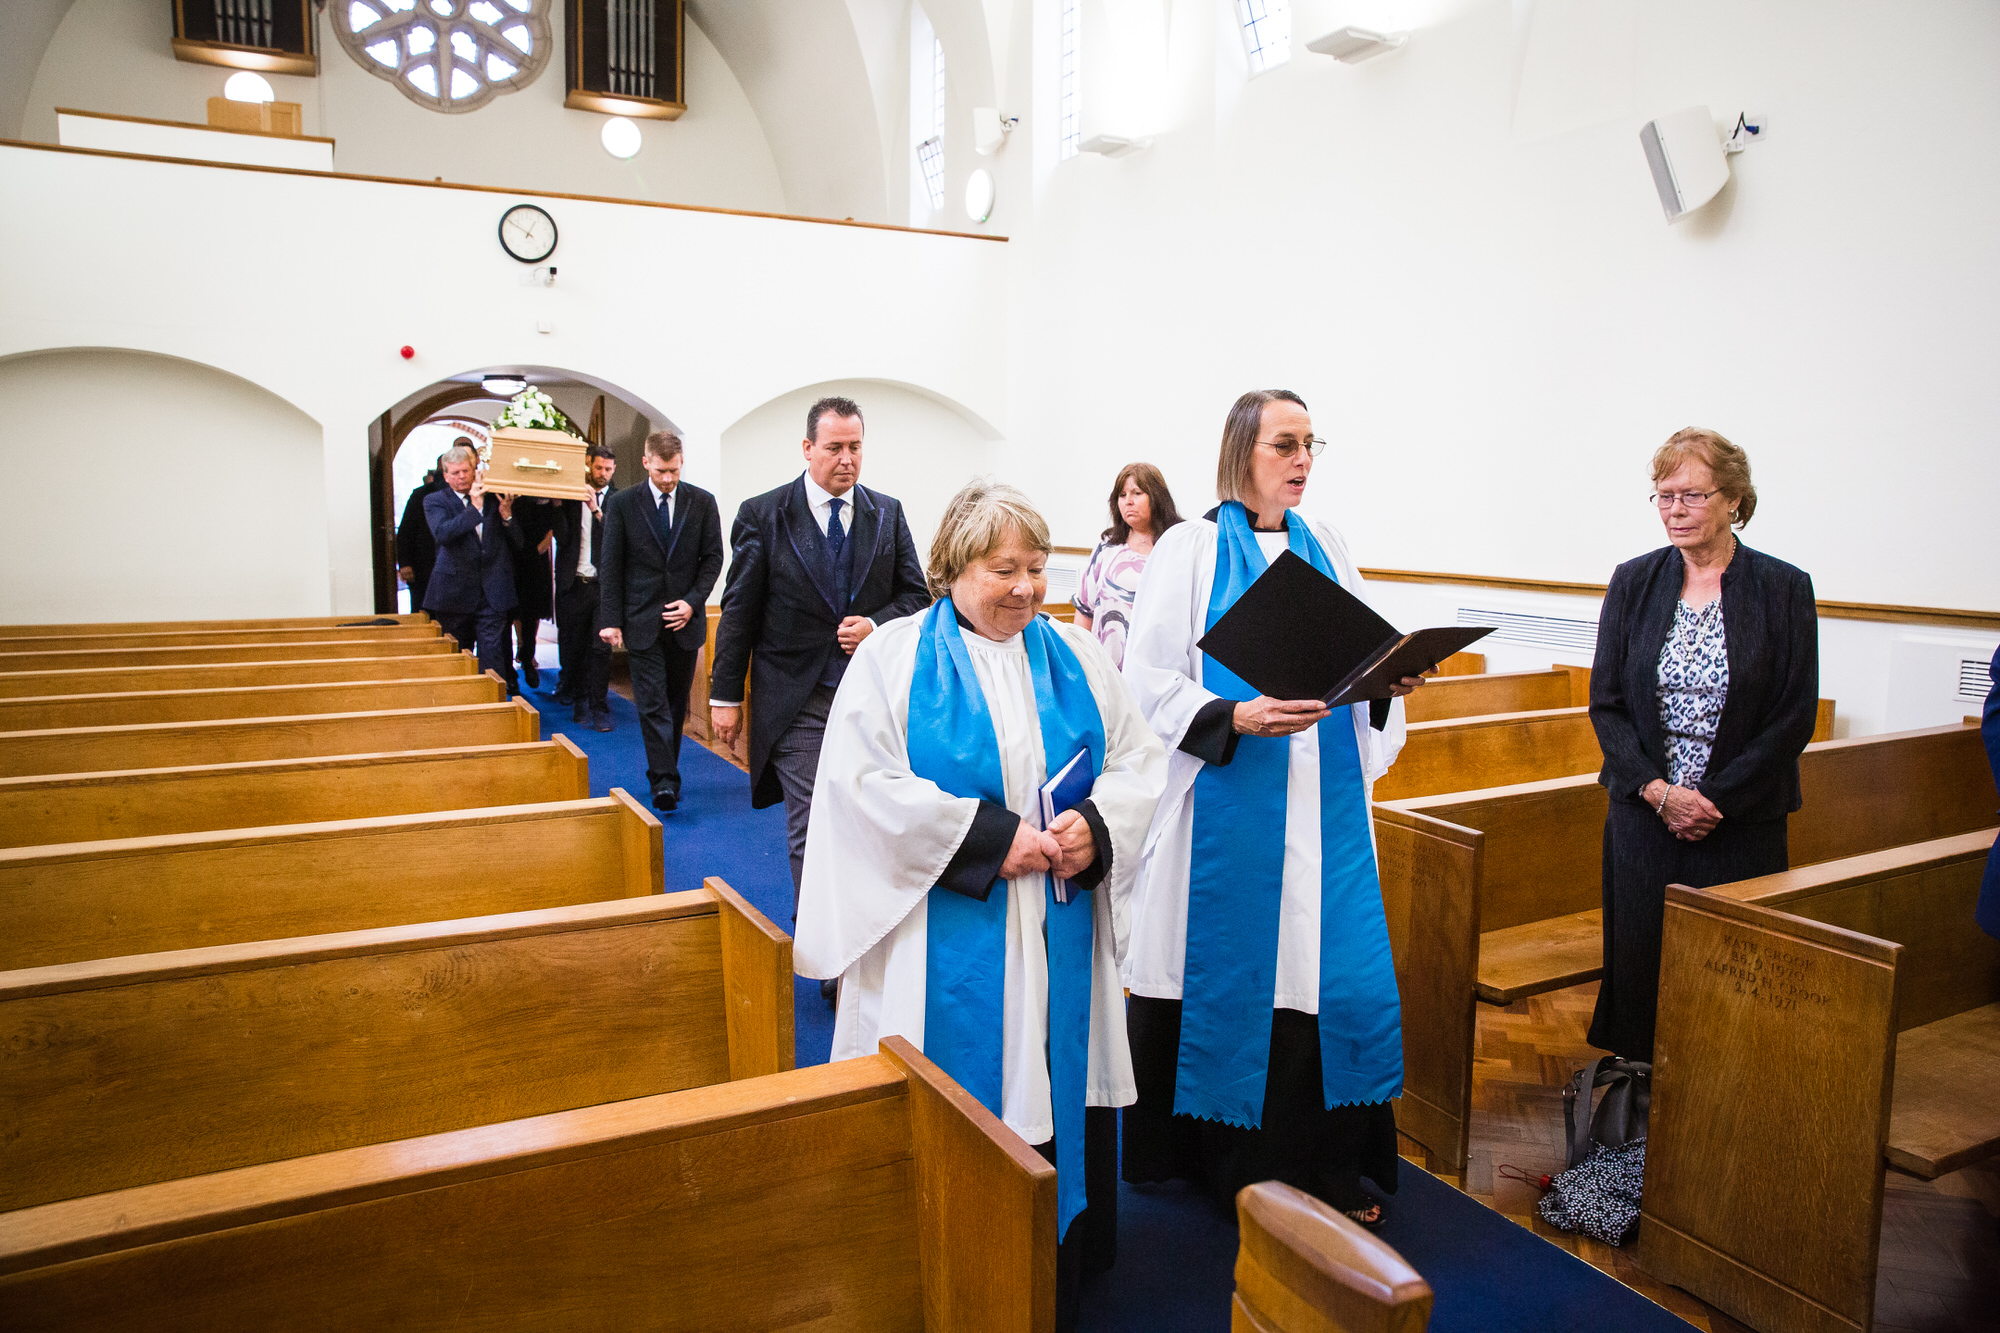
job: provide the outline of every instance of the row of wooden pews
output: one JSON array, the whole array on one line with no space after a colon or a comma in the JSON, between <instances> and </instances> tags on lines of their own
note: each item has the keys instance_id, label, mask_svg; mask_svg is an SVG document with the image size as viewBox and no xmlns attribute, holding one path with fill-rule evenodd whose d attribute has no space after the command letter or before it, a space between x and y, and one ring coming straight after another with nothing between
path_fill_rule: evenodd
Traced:
<instances>
[{"instance_id":1,"label":"row of wooden pews","mask_svg":"<svg viewBox=\"0 0 2000 1333\"><path fill-rule=\"evenodd\" d=\"M779 1326L819 1318L858 1328L1040 1329L1054 1310L1054 1171L911 1049L826 1069L794 1071L790 940L718 879L691 893L663 894L661 825L622 791L591 799L585 757L565 738L539 739L539 719L419 616L382 624L299 622L10 627L0 635L0 1066L0 1326L24 1328Z\"/></svg>"},{"instance_id":2,"label":"row of wooden pews","mask_svg":"<svg viewBox=\"0 0 2000 1333\"><path fill-rule=\"evenodd\" d=\"M1790 872L1710 889L1669 888L1640 1266L1761 1330L1868 1330L1872 1322L1885 1168L1930 1178L2000 1155L2000 946L1972 923L1980 876L2000 823L2000 800L1976 726L1958 725L1831 741L1832 701L1821 700L1819 736L1800 758L1804 805L1789 821ZM1406 1078L1398 1127L1449 1166L1463 1168L1468 1156L1477 1003L1502 1005L1601 975L1600 852L1607 795L1594 779L1599 759L1587 720L1588 670L1564 669L1433 681L1411 698L1411 746L1376 791L1375 830L1404 1011Z\"/></svg>"}]
</instances>

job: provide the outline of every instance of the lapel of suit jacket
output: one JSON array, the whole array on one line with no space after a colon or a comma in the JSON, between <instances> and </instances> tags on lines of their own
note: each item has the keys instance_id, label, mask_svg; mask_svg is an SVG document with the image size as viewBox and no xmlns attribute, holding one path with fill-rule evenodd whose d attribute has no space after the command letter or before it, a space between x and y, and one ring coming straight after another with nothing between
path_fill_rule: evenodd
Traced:
<instances>
[{"instance_id":1,"label":"lapel of suit jacket","mask_svg":"<svg viewBox=\"0 0 2000 1333\"><path fill-rule=\"evenodd\" d=\"M822 557L823 537L808 505L803 474L794 483L779 511L786 524L791 545L814 586L837 617L845 615L828 583Z\"/></svg>"},{"instance_id":2,"label":"lapel of suit jacket","mask_svg":"<svg viewBox=\"0 0 2000 1333\"><path fill-rule=\"evenodd\" d=\"M848 536L849 588L852 593L857 594L879 548L884 525L881 521L880 506L870 493L857 484L848 492L854 519Z\"/></svg>"}]
</instances>

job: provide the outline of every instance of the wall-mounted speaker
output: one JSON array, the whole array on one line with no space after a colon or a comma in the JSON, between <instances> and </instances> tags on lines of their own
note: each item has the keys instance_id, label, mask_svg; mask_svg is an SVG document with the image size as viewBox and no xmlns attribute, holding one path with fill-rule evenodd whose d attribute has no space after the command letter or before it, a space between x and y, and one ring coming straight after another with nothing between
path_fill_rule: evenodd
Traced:
<instances>
[{"instance_id":1,"label":"wall-mounted speaker","mask_svg":"<svg viewBox=\"0 0 2000 1333\"><path fill-rule=\"evenodd\" d=\"M1680 110L1647 123L1640 132L1640 138L1667 221L1672 224L1713 198L1730 179L1727 159L1715 125L1705 105Z\"/></svg>"}]
</instances>

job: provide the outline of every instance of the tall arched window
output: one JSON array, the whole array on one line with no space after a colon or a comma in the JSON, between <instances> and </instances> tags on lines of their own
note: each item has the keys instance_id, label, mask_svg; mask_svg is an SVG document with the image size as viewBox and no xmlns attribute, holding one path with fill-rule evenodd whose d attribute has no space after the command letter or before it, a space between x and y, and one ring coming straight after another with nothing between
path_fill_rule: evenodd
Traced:
<instances>
[{"instance_id":1,"label":"tall arched window","mask_svg":"<svg viewBox=\"0 0 2000 1333\"><path fill-rule=\"evenodd\" d=\"M475 109L499 95L528 86L546 67L553 44L548 14L552 0L331 0L334 30L341 45L362 67L394 84L407 98L435 110L454 114Z\"/></svg>"}]
</instances>

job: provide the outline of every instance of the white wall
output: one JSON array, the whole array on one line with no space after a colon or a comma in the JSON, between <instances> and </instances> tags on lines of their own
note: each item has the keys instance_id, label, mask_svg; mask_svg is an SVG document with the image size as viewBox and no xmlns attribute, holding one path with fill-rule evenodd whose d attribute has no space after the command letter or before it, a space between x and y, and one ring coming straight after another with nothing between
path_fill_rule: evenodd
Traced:
<instances>
[{"instance_id":1,"label":"white wall","mask_svg":"<svg viewBox=\"0 0 2000 1333\"><path fill-rule=\"evenodd\" d=\"M1827 599L2000 609L2000 563L1989 506L2000 485L2000 415L2000 159L2000 5L1926 0L1886 8L1853 0L1769 0L1761 4L1469 0L1299 0L1292 64L1251 80L1227 3L1173 0L1158 101L1154 147L1126 158L1052 162L1053 46L1043 28L1017 29L1045 74L1017 73L1006 99L1038 116L1003 154L1002 200L1033 192L1033 217L1007 219L1017 266L1010 309L1010 475L1037 487L1062 541L1079 542L1100 523L1098 493L1119 464L1140 453L1163 466L1186 512L1211 504L1214 449L1228 403L1245 388L1288 385L1305 395L1319 431L1335 440L1305 503L1344 528L1362 565L1603 582L1617 562L1661 543L1645 462L1660 440L1689 423L1717 428L1749 450L1763 499L1745 540L1807 569ZM1647 117L1705 101L1718 118L1746 108L1769 116L1770 137L1734 160L1735 185L1680 227L1665 225L1636 138ZM1304 51L1304 41L1347 22L1415 30L1402 52L1355 68Z\"/></svg>"},{"instance_id":2,"label":"white wall","mask_svg":"<svg viewBox=\"0 0 2000 1333\"><path fill-rule=\"evenodd\" d=\"M645 147L628 162L607 155L598 139L604 116L565 108L560 35L555 56L533 84L468 113L448 115L423 108L359 66L338 44L330 18L322 13L319 23L320 72L317 78L268 75L279 99L302 104L305 134L335 138L335 169L347 173L475 183L781 212L788 203L764 132L737 79L696 23L686 26L688 110L677 122L641 122ZM43 143L56 141L55 107L205 124L207 98L220 95L230 69L176 61L171 54L172 6L153 0L74 0L41 62L29 92L23 136Z\"/></svg>"},{"instance_id":3,"label":"white wall","mask_svg":"<svg viewBox=\"0 0 2000 1333\"><path fill-rule=\"evenodd\" d=\"M715 488L726 529L741 501L791 480L803 470L804 422L810 406L823 395L851 397L863 410L866 425L861 482L902 502L921 563L925 560L945 503L972 478L993 472L999 450L984 428L950 406L904 386L874 380L816 384L788 392L754 409L722 433L720 485Z\"/></svg>"},{"instance_id":4,"label":"white wall","mask_svg":"<svg viewBox=\"0 0 2000 1333\"><path fill-rule=\"evenodd\" d=\"M102 158L24 147L0 147L0 189L35 206L0 209L0 249L16 259L0 269L0 356L54 348L115 347L179 356L248 379L296 405L324 429L326 604L343 613L371 608L366 432L383 411L429 383L475 368L515 365L554 366L616 385L671 417L687 440L689 480L709 487L720 477L720 432L757 406L799 386L868 377L921 386L989 423L1004 420L1004 363L991 354L1005 290L1006 247L992 242L680 210L562 200L543 201L562 228L555 287L526 287L493 236L509 195ZM828 305L822 294L829 284L857 296Z\"/></svg>"},{"instance_id":5,"label":"white wall","mask_svg":"<svg viewBox=\"0 0 2000 1333\"><path fill-rule=\"evenodd\" d=\"M0 528L0 622L33 623L232 617L326 612L327 513L320 428L296 407L242 379L187 362L123 351L69 350L0 359L0 419L12 424L0 437L0 473L10 478L9 521Z\"/></svg>"}]
</instances>

